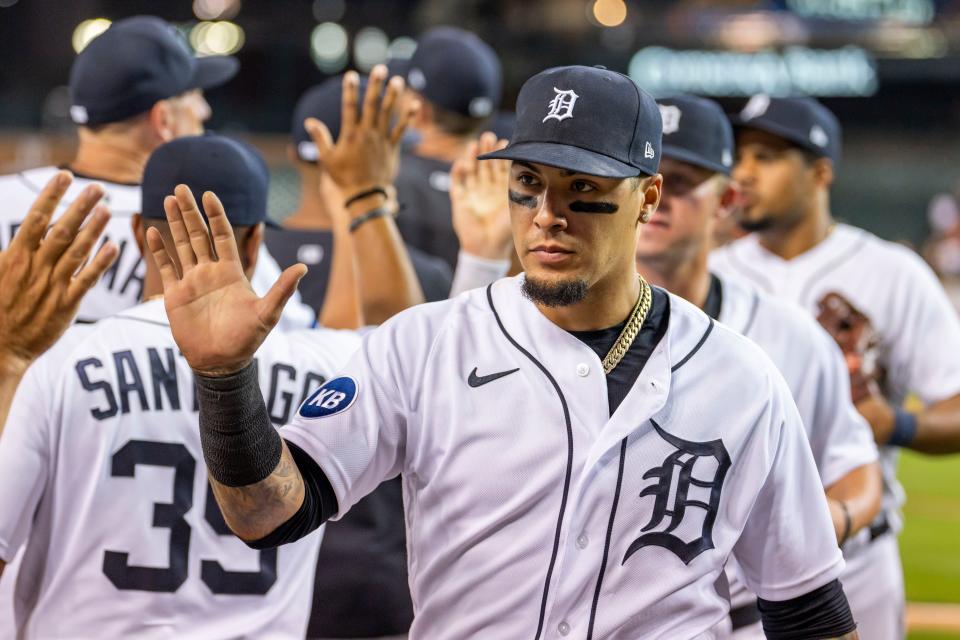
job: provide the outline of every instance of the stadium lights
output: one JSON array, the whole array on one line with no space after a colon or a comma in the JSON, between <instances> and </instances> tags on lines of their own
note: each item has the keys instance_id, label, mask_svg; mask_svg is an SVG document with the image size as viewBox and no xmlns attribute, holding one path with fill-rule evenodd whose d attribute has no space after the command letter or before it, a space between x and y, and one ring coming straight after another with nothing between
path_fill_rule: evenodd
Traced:
<instances>
[{"instance_id":1,"label":"stadium lights","mask_svg":"<svg viewBox=\"0 0 960 640\"><path fill-rule=\"evenodd\" d=\"M348 37L346 31L341 25L331 22L327 22L317 25L312 31L310 41L311 57L318 68L327 73L335 73L343 69L348 61Z\"/></svg>"},{"instance_id":2,"label":"stadium lights","mask_svg":"<svg viewBox=\"0 0 960 640\"><path fill-rule=\"evenodd\" d=\"M354 62L359 70L368 72L377 64L382 63L386 60L388 55L389 41L388 37L381 29L374 27L365 27L358 32L354 40Z\"/></svg>"},{"instance_id":3,"label":"stadium lights","mask_svg":"<svg viewBox=\"0 0 960 640\"><path fill-rule=\"evenodd\" d=\"M112 22L105 18L95 18L82 21L74 30L72 37L72 45L75 52L79 54L91 41L109 28Z\"/></svg>"},{"instance_id":4,"label":"stadium lights","mask_svg":"<svg viewBox=\"0 0 960 640\"><path fill-rule=\"evenodd\" d=\"M595 0L592 9L593 16L600 25L607 27L616 27L623 23L627 14L627 7L624 0Z\"/></svg>"},{"instance_id":5,"label":"stadium lights","mask_svg":"<svg viewBox=\"0 0 960 640\"><path fill-rule=\"evenodd\" d=\"M413 38L402 36L393 40L388 47L388 58L393 59L406 60L411 59L416 49L417 43Z\"/></svg>"},{"instance_id":6,"label":"stadium lights","mask_svg":"<svg viewBox=\"0 0 960 640\"><path fill-rule=\"evenodd\" d=\"M240 0L194 0L193 5L193 11L197 18L201 20L221 20L233 18L238 14L241 5Z\"/></svg>"},{"instance_id":7,"label":"stadium lights","mask_svg":"<svg viewBox=\"0 0 960 640\"><path fill-rule=\"evenodd\" d=\"M245 37L243 29L234 23L226 21L200 22L191 29L189 36L190 43L198 55L230 55L237 52L244 45Z\"/></svg>"}]
</instances>

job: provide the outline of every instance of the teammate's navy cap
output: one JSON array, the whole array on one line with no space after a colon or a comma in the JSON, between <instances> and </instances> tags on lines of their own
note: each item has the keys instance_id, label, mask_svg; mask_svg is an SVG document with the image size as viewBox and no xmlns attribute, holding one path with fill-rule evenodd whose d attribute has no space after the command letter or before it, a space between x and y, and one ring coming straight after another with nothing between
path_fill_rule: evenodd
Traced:
<instances>
[{"instance_id":1,"label":"teammate's navy cap","mask_svg":"<svg viewBox=\"0 0 960 640\"><path fill-rule=\"evenodd\" d=\"M149 110L157 101L172 97L193 89L205 89L223 84L236 74L240 65L235 58L221 56L195 57L172 25L156 17L137 16L117 21L87 46L75 60L70 74L71 115L75 123L90 126L120 121Z\"/></svg>"},{"instance_id":2,"label":"teammate's navy cap","mask_svg":"<svg viewBox=\"0 0 960 640\"><path fill-rule=\"evenodd\" d=\"M236 226L250 226L267 221L267 193L269 177L266 163L257 151L250 145L218 135L182 137L162 145L152 153L145 168L142 185L142 217L154 219L165 219L163 204L165 197L172 195L177 184L186 184L194 194L204 215L201 194L206 191L213 191L222 202L229 221Z\"/></svg>"},{"instance_id":3,"label":"teammate's navy cap","mask_svg":"<svg viewBox=\"0 0 960 640\"><path fill-rule=\"evenodd\" d=\"M841 153L841 128L839 122L833 113L816 100L806 97L777 98L761 94L752 97L738 114L732 118L734 127L755 129L767 132L786 140L821 157L826 157L838 163Z\"/></svg>"},{"instance_id":4,"label":"teammate's navy cap","mask_svg":"<svg viewBox=\"0 0 960 640\"><path fill-rule=\"evenodd\" d=\"M549 69L529 78L522 87L517 102L517 121L515 133L506 149L483 155L481 159L508 159L542 164L602 177L621 178L656 174L660 161L662 126L660 113L655 100L625 75L599 67L569 66Z\"/></svg>"},{"instance_id":5,"label":"teammate's navy cap","mask_svg":"<svg viewBox=\"0 0 960 640\"><path fill-rule=\"evenodd\" d=\"M727 175L730 174L733 163L734 141L732 127L726 115L718 104L710 100L697 97L684 95L658 100L663 126L662 151L663 157L675 159Z\"/></svg>"},{"instance_id":6,"label":"teammate's navy cap","mask_svg":"<svg viewBox=\"0 0 960 640\"><path fill-rule=\"evenodd\" d=\"M502 87L502 74L500 62L494 50L473 33L453 27L437 27L426 32L420 37L406 73L407 84L431 103L455 113L476 118L485 118L491 115L500 102Z\"/></svg>"},{"instance_id":7,"label":"teammate's navy cap","mask_svg":"<svg viewBox=\"0 0 960 640\"><path fill-rule=\"evenodd\" d=\"M339 135L341 120L343 74L329 78L320 84L308 89L300 98L295 107L291 125L291 135L299 159L308 162L316 162L318 157L317 149L310 134L305 130L304 121L308 118L316 118L326 125L335 143ZM358 90L358 99L362 105L368 79L361 75Z\"/></svg>"}]
</instances>

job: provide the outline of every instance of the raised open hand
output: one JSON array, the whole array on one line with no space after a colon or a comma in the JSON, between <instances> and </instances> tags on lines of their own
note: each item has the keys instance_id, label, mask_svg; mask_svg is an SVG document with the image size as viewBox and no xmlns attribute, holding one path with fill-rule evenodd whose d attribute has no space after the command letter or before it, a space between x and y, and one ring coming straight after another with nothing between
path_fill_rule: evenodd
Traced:
<instances>
[{"instance_id":1,"label":"raised open hand","mask_svg":"<svg viewBox=\"0 0 960 640\"><path fill-rule=\"evenodd\" d=\"M62 171L52 178L39 195L7 249L0 253L0 358L5 368L16 367L23 369L53 344L67 328L75 315L83 297L110 266L118 255L117 247L111 243L104 244L93 259L88 261L92 249L98 240L110 217L105 207L95 206L105 193L100 185L90 185L74 200L52 228L47 229L51 219L72 180L70 172Z\"/></svg>"},{"instance_id":2,"label":"raised open hand","mask_svg":"<svg viewBox=\"0 0 960 640\"><path fill-rule=\"evenodd\" d=\"M506 146L507 140L497 140L496 135L487 131L476 141L470 143L465 151L455 162L451 171L450 193L452 209L452 222L462 248L466 253L479 257L491 259L507 259L512 249L512 239L509 210L508 192L510 160L478 160L476 156L499 150Z\"/></svg>"},{"instance_id":3,"label":"raised open hand","mask_svg":"<svg viewBox=\"0 0 960 640\"><path fill-rule=\"evenodd\" d=\"M165 247L162 235L154 227L147 231L147 244L160 271L164 292L164 301L174 338L191 367L198 373L209 376L224 376L237 372L248 364L268 333L279 321L283 308L307 270L305 265L297 264L287 268L263 299L257 296L245 275L232 229L219 199L211 192L203 193L203 203L210 227L205 224L193 194L185 184L175 188L175 196L168 196L163 204L174 243L175 254Z\"/></svg>"},{"instance_id":4,"label":"raised open hand","mask_svg":"<svg viewBox=\"0 0 960 640\"><path fill-rule=\"evenodd\" d=\"M378 65L371 71L361 108L359 96L359 75L352 71L344 74L343 83L340 133L335 145L326 126L317 119L309 118L305 121L305 127L312 137L318 149L318 161L336 184L346 199L373 189L387 189L392 185L398 171L400 142L409 123L419 108L419 103L413 102L405 107L400 104L400 98L404 91L404 80L399 76L392 77L383 91L388 72L384 65Z\"/></svg>"}]
</instances>

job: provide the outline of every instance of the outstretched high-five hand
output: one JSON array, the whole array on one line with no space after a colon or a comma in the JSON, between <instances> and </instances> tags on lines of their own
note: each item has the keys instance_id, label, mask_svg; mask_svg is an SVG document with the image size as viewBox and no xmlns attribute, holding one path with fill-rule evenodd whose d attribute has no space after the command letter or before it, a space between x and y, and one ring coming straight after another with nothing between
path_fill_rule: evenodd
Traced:
<instances>
[{"instance_id":1,"label":"outstretched high-five hand","mask_svg":"<svg viewBox=\"0 0 960 640\"><path fill-rule=\"evenodd\" d=\"M358 74L350 70L343 77L340 133L335 144L326 126L317 119L307 118L305 126L318 148L318 161L340 190L345 198L349 199L371 189L388 189L393 183L398 170L400 144L403 134L419 107L416 101L402 106L401 97L404 91L404 80L398 76L391 78L384 89L388 71L384 65L377 65L370 74L361 110L359 95L360 82Z\"/></svg>"},{"instance_id":2,"label":"outstretched high-five hand","mask_svg":"<svg viewBox=\"0 0 960 640\"><path fill-rule=\"evenodd\" d=\"M304 264L296 264L285 270L263 299L254 292L244 272L233 231L219 199L211 192L203 193L203 203L210 225L209 231L192 193L185 184L175 188L175 196L168 196L163 204L174 243L175 254L165 247L162 236L155 227L147 230L147 244L161 274L165 306L174 338L187 361L196 372L208 376L226 376L243 369L280 318L283 308L307 270Z\"/></svg>"},{"instance_id":3,"label":"outstretched high-five hand","mask_svg":"<svg viewBox=\"0 0 960 640\"><path fill-rule=\"evenodd\" d=\"M55 342L70 324L84 296L113 262L117 254L117 246L112 243L104 244L91 261L87 261L110 216L105 207L97 204L104 195L103 187L95 184L89 186L76 197L53 227L48 229L51 219L72 181L72 175L61 171L47 183L5 251L0 251L0 370L24 369Z\"/></svg>"},{"instance_id":4,"label":"outstretched high-five hand","mask_svg":"<svg viewBox=\"0 0 960 640\"><path fill-rule=\"evenodd\" d=\"M486 154L504 148L508 140L498 140L493 132L485 132L479 139L468 144L463 154L454 162L450 175L451 179L450 192L453 226L462 248L466 253L483 258L500 260L510 257L513 247L508 195L509 176L511 160L478 160L477 156Z\"/></svg>"}]
</instances>

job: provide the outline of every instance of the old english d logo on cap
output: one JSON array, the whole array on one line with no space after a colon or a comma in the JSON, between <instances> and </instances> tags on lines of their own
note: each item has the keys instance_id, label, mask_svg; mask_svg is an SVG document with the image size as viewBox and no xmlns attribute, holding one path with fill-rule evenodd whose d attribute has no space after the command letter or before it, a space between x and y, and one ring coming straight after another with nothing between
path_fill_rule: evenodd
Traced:
<instances>
[{"instance_id":1,"label":"old english d logo on cap","mask_svg":"<svg viewBox=\"0 0 960 640\"><path fill-rule=\"evenodd\" d=\"M573 117L573 109L576 102L579 97L573 90L561 90L554 87L556 94L554 98L549 102L549 111L542 121L545 122L549 119L555 119L559 121Z\"/></svg>"}]
</instances>

